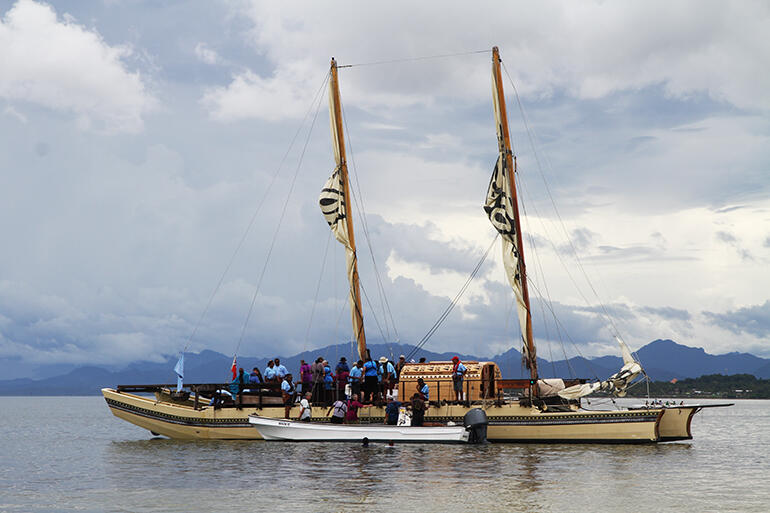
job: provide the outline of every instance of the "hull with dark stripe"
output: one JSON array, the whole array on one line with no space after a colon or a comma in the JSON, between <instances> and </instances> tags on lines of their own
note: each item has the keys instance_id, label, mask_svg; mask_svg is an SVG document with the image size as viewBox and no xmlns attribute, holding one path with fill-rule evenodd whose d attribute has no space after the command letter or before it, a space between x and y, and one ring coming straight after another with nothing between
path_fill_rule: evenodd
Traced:
<instances>
[{"instance_id":1,"label":"hull with dark stripe","mask_svg":"<svg viewBox=\"0 0 770 513\"><path fill-rule=\"evenodd\" d=\"M578 443L649 443L690 439L690 420L699 407L679 407L675 409L657 409L606 411L543 412L514 403L499 406L491 405L484 408L489 421L488 438L491 442ZM208 407L196 410L191 407L120 392L108 388L102 390L105 400L115 416L157 434L177 439L260 439L257 430L249 424L248 415L255 414L265 417L281 418L284 414L284 407L271 406L260 409L253 407L216 409ZM460 423L468 408L455 405L430 407L426 413L425 422L445 423L450 420ZM381 423L384 418L383 408L367 408L362 410L361 421ZM327 422L326 408L315 407L313 422ZM300 410L295 406L291 412L291 418L297 418Z\"/></svg>"}]
</instances>

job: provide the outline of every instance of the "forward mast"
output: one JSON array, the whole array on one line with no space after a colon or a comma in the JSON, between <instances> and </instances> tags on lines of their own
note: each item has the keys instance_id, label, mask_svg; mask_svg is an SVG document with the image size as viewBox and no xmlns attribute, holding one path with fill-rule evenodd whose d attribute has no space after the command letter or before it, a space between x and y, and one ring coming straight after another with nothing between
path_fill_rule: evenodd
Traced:
<instances>
[{"instance_id":1,"label":"forward mast","mask_svg":"<svg viewBox=\"0 0 770 513\"><path fill-rule=\"evenodd\" d=\"M367 356L366 341L363 319L360 289L360 281L357 266L357 259L352 214L352 207L346 158L338 77L338 69L336 61L332 57L330 75L330 117L333 143L335 155L342 185L342 203L344 207L347 236L348 242L339 241L346 245L350 291L351 315L354 336L357 343L359 358L364 360Z\"/></svg>"},{"instance_id":2,"label":"forward mast","mask_svg":"<svg viewBox=\"0 0 770 513\"><path fill-rule=\"evenodd\" d=\"M501 62L498 47L494 46L492 52L494 84L497 96L502 138L501 142L505 160L506 169L513 171L507 173L511 197L511 206L515 213L514 218L518 250L518 262L523 298L526 308L526 328L523 334L527 348L526 363L529 368L533 385L538 380L536 350L534 343L530 303L526 273L526 268L523 250L523 240L519 213L517 191L515 182L516 166L516 159L511 149L510 138L503 84L501 73ZM532 387L532 393L536 393L536 387Z\"/></svg>"}]
</instances>

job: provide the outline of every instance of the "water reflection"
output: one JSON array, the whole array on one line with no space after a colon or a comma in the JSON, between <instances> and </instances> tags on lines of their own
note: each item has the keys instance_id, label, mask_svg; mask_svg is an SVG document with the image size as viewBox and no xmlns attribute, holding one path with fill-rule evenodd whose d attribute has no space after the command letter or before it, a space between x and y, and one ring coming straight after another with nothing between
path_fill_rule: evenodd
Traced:
<instances>
[{"instance_id":1,"label":"water reflection","mask_svg":"<svg viewBox=\"0 0 770 513\"><path fill-rule=\"evenodd\" d=\"M147 438L147 432L111 417L100 398L24 399L0 398L4 443L0 445L0 509L11 511L83 510L90 511L242 511L297 507L312 511L413 511L427 512L465 510L518 512L541 511L609 511L619 507L632 511L767 511L770 497L766 482L770 475L770 403L744 401L733 409L705 410L694 422L695 441L656 445L607 445L491 444L483 446L400 445L373 444L365 449L359 444L296 444L244 441L181 441ZM41 418L66 419L62 422L42 422Z\"/></svg>"}]
</instances>

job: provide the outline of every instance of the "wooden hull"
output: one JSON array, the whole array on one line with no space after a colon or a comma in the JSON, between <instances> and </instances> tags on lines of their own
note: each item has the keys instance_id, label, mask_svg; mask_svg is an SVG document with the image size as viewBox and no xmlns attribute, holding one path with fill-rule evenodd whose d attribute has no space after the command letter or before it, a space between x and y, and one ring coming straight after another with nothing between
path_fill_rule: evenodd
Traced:
<instances>
[{"instance_id":1,"label":"wooden hull","mask_svg":"<svg viewBox=\"0 0 770 513\"><path fill-rule=\"evenodd\" d=\"M544 412L514 403L499 406L491 405L484 408L489 421L487 439L492 442L567 443L650 443L691 439L690 424L692 417L702 406L682 406L671 408L607 411ZM271 406L260 408L252 407L215 409L211 407L196 410L189 406L166 402L104 388L102 392L108 405L115 416L157 434L177 439L258 439L262 438L248 420L250 413L264 417L283 418L284 407ZM463 406L449 405L429 408L425 417L426 422L446 422L450 420L460 424L468 408ZM383 423L385 409L372 407L362 410L362 422ZM314 407L313 422L329 422L325 416L326 408ZM291 412L291 417L296 419L300 412L296 405Z\"/></svg>"}]
</instances>

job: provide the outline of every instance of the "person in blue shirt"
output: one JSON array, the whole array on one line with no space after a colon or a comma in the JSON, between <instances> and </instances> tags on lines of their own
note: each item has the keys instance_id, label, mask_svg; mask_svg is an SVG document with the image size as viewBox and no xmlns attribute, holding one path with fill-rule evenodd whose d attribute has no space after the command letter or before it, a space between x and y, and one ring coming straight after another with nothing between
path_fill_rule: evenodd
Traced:
<instances>
[{"instance_id":1,"label":"person in blue shirt","mask_svg":"<svg viewBox=\"0 0 770 513\"><path fill-rule=\"evenodd\" d=\"M364 362L360 360L355 363L349 374L349 378L351 385L352 390L352 394L357 394L360 396L363 378L363 366Z\"/></svg>"},{"instance_id":2,"label":"person in blue shirt","mask_svg":"<svg viewBox=\"0 0 770 513\"><path fill-rule=\"evenodd\" d=\"M379 360L378 371L379 381L380 379L381 393L385 396L390 395L395 387L396 377L396 373L395 368L391 362L383 355Z\"/></svg>"},{"instance_id":3,"label":"person in blue shirt","mask_svg":"<svg viewBox=\"0 0 770 513\"><path fill-rule=\"evenodd\" d=\"M345 357L341 357L335 369L335 374L339 375L342 372L348 372L351 370L350 369L347 362Z\"/></svg>"},{"instance_id":4,"label":"person in blue shirt","mask_svg":"<svg viewBox=\"0 0 770 513\"><path fill-rule=\"evenodd\" d=\"M263 383L263 379L262 375L259 370L258 367L254 367L252 372L249 377L249 382L253 384Z\"/></svg>"},{"instance_id":5,"label":"person in blue shirt","mask_svg":"<svg viewBox=\"0 0 770 513\"><path fill-rule=\"evenodd\" d=\"M294 399L295 387L292 381L292 374L286 374L281 384L282 397L284 402L285 412L285 418L289 419L290 412Z\"/></svg>"},{"instance_id":6,"label":"person in blue shirt","mask_svg":"<svg viewBox=\"0 0 770 513\"><path fill-rule=\"evenodd\" d=\"M288 371L286 367L281 364L280 363L280 359L275 357L274 362L276 374L278 379L281 380L288 374Z\"/></svg>"},{"instance_id":7,"label":"person in blue shirt","mask_svg":"<svg viewBox=\"0 0 770 513\"><path fill-rule=\"evenodd\" d=\"M425 403L429 403L429 389L428 385L424 382L423 378L418 378L417 385L417 389Z\"/></svg>"},{"instance_id":8,"label":"person in blue shirt","mask_svg":"<svg viewBox=\"0 0 770 513\"><path fill-rule=\"evenodd\" d=\"M324 360L323 364L324 380L324 387L325 403L330 404L332 400L332 391L334 379L331 368L328 361Z\"/></svg>"},{"instance_id":9,"label":"person in blue shirt","mask_svg":"<svg viewBox=\"0 0 770 513\"><path fill-rule=\"evenodd\" d=\"M366 361L363 366L364 378L364 403L370 403L377 398L378 380L377 364L372 361L371 357L367 356Z\"/></svg>"},{"instance_id":10,"label":"person in blue shirt","mask_svg":"<svg viewBox=\"0 0 770 513\"><path fill-rule=\"evenodd\" d=\"M463 389L463 384L464 376L467 371L466 367L465 367L457 356L452 357L453 364L452 377L453 383L453 387L455 394L457 403L460 403Z\"/></svg>"},{"instance_id":11,"label":"person in blue shirt","mask_svg":"<svg viewBox=\"0 0 770 513\"><path fill-rule=\"evenodd\" d=\"M263 376L266 382L271 383L276 382L278 377L274 366L274 362L272 360L267 362L267 366L263 374Z\"/></svg>"},{"instance_id":12,"label":"person in blue shirt","mask_svg":"<svg viewBox=\"0 0 770 513\"><path fill-rule=\"evenodd\" d=\"M229 387L231 393L234 398L243 391L241 385L245 385L249 383L249 375L245 374L244 368L239 368L239 372L235 379L231 383Z\"/></svg>"},{"instance_id":13,"label":"person in blue shirt","mask_svg":"<svg viewBox=\"0 0 770 513\"><path fill-rule=\"evenodd\" d=\"M385 410L385 424L390 425L397 425L400 411L401 403L395 400L391 397L387 397L387 404Z\"/></svg>"}]
</instances>

